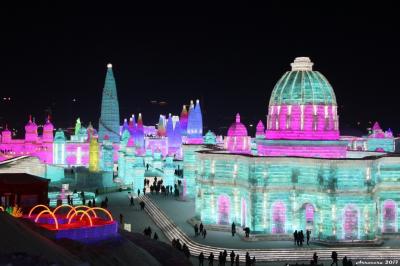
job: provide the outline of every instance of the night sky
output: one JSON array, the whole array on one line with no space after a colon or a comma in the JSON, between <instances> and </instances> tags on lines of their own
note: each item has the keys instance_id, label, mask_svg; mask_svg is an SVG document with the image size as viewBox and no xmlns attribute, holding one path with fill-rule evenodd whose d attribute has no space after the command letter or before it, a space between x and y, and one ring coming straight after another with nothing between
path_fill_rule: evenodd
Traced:
<instances>
[{"instance_id":1,"label":"night sky","mask_svg":"<svg viewBox=\"0 0 400 266\"><path fill-rule=\"evenodd\" d=\"M0 124L21 130L31 113L40 124L49 112L57 129L72 126L78 116L85 124L92 121L97 128L102 93L107 63L112 62L117 83L121 120L133 113L142 112L145 124L156 124L160 113L179 114L183 104L188 104L191 99L201 99L205 128L224 134L238 111L246 125L255 124L261 119L265 122L270 94L275 84L297 56L309 56L314 63L314 69L324 74L333 86L339 106L341 134L358 134L365 133L370 121L379 120L384 129L392 128L397 136L400 131L399 100L397 95L400 88L400 50L398 14L395 6L355 5L313 7L302 5L288 7L256 6L156 6L125 6L109 1L107 6L94 2L85 6L53 6L42 4L27 6L2 7L0 13L0 100ZM151 101L166 101L166 105L152 104Z\"/></svg>"}]
</instances>

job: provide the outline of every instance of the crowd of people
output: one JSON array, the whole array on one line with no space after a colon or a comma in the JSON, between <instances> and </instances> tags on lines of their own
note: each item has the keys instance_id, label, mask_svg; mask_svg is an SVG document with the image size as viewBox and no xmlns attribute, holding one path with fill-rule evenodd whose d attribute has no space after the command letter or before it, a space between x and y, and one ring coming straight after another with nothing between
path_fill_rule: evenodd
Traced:
<instances>
[{"instance_id":1,"label":"crowd of people","mask_svg":"<svg viewBox=\"0 0 400 266\"><path fill-rule=\"evenodd\" d=\"M181 244L180 240L174 238L172 241L172 247L173 247L179 250L180 251L182 251L187 258L190 258L190 251L188 247L185 243Z\"/></svg>"},{"instance_id":2,"label":"crowd of people","mask_svg":"<svg viewBox=\"0 0 400 266\"><path fill-rule=\"evenodd\" d=\"M225 249L223 252L221 251L218 256L218 266L224 266L227 262L228 253ZM234 265L239 266L240 264L240 258L239 254L234 254L236 253L232 250L229 256L230 258L230 265L232 266ZM255 265L256 261L255 257L254 255L251 259L249 252L246 252L245 258L246 266L250 266ZM198 257L199 262L199 266L204 266L204 263L205 257L203 252L201 252ZM214 264L214 256L213 252L211 252L208 257L208 264L209 266L213 266Z\"/></svg>"},{"instance_id":3,"label":"crowd of people","mask_svg":"<svg viewBox=\"0 0 400 266\"><path fill-rule=\"evenodd\" d=\"M201 222L199 227L196 223L194 227L195 237L196 237L200 235L204 238L203 239L206 237L207 233L207 232L202 223Z\"/></svg>"},{"instance_id":4,"label":"crowd of people","mask_svg":"<svg viewBox=\"0 0 400 266\"><path fill-rule=\"evenodd\" d=\"M154 183L150 184L150 180L146 178L144 180L144 184L143 193L145 196L146 192L146 188L149 188L151 194L155 194L158 195L160 194L165 196L166 197L170 195L177 197L181 194L180 193L179 187L181 186L181 182L182 181L178 180L178 184L174 184L174 186L170 185L164 186L163 184L163 180L158 180L157 177L154 177L153 182ZM141 190L140 192L139 188L137 192L139 197L140 195Z\"/></svg>"},{"instance_id":5,"label":"crowd of people","mask_svg":"<svg viewBox=\"0 0 400 266\"><path fill-rule=\"evenodd\" d=\"M331 255L331 257L332 261L331 266L335 265L338 266L338 253L335 251L333 251ZM314 252L312 260L310 261L310 265L314 266L319 265L323 266L323 263L318 264L318 256L316 252ZM353 264L352 260L347 258L347 256L344 256L342 260L342 265L345 266L353 266ZM289 262L284 265L286 266L290 266ZM296 263L296 266L300 265L297 261ZM305 263L301 264L304 265L304 264Z\"/></svg>"},{"instance_id":6,"label":"crowd of people","mask_svg":"<svg viewBox=\"0 0 400 266\"><path fill-rule=\"evenodd\" d=\"M143 232L144 235L150 238L151 238L152 234L152 230L150 226L149 226L145 228ZM159 238L157 233L155 231L153 237L154 240L158 240L158 238Z\"/></svg>"},{"instance_id":7,"label":"crowd of people","mask_svg":"<svg viewBox=\"0 0 400 266\"><path fill-rule=\"evenodd\" d=\"M295 232L294 231L293 236L294 244L298 246L303 246L303 242L305 241L305 237L303 231L304 230L297 231L296 229ZM311 233L311 230L306 230L306 244L309 245Z\"/></svg>"}]
</instances>

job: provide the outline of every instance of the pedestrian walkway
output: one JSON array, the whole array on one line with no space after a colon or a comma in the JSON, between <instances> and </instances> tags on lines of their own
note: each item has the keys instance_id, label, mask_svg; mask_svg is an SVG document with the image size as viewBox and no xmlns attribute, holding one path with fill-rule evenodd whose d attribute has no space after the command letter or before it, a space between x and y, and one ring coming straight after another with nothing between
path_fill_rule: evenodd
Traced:
<instances>
[{"instance_id":1,"label":"pedestrian walkway","mask_svg":"<svg viewBox=\"0 0 400 266\"><path fill-rule=\"evenodd\" d=\"M159 208L147 195L138 197L146 203L146 211L153 220L155 224L159 227L169 241L175 238L180 240L182 244L185 243L189 248L192 255L197 256L202 252L208 255L211 251L215 254L219 254L219 252L228 248L223 246L215 246L202 244L193 240L166 215L164 211ZM241 261L244 261L246 252L249 252L251 257L255 256L258 262L263 261L309 261L312 257L313 253L316 252L321 260L330 260L332 250L327 248L317 248L294 249L239 249L234 249L234 252L240 256ZM380 247L335 247L334 250L337 251L340 257L346 256L353 259L377 259L400 258L400 248Z\"/></svg>"}]
</instances>

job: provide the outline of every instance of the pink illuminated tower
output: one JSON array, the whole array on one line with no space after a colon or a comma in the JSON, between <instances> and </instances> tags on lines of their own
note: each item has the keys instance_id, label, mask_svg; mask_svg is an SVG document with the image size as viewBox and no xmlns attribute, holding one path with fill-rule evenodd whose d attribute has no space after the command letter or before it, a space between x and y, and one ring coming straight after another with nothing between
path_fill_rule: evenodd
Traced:
<instances>
[{"instance_id":1,"label":"pink illuminated tower","mask_svg":"<svg viewBox=\"0 0 400 266\"><path fill-rule=\"evenodd\" d=\"M32 121L32 117L30 114L29 119L29 120L25 127L25 142L37 142L38 138L37 126L33 119Z\"/></svg>"},{"instance_id":2,"label":"pink illuminated tower","mask_svg":"<svg viewBox=\"0 0 400 266\"><path fill-rule=\"evenodd\" d=\"M48 143L53 142L53 135L54 127L50 120L50 116L49 115L44 126L43 127L43 134L42 138L43 142L47 142Z\"/></svg>"},{"instance_id":3,"label":"pink illuminated tower","mask_svg":"<svg viewBox=\"0 0 400 266\"><path fill-rule=\"evenodd\" d=\"M236 119L234 123L229 127L226 139L225 140L225 145L228 150L233 153L250 153L251 148L250 141L246 127L241 123L239 112L236 116Z\"/></svg>"},{"instance_id":4,"label":"pink illuminated tower","mask_svg":"<svg viewBox=\"0 0 400 266\"><path fill-rule=\"evenodd\" d=\"M256 128L256 137L257 139L261 138L264 138L265 134L265 129L264 125L261 120L260 120L257 125Z\"/></svg>"},{"instance_id":5,"label":"pink illuminated tower","mask_svg":"<svg viewBox=\"0 0 400 266\"><path fill-rule=\"evenodd\" d=\"M6 124L5 128L2 132L2 135L1 142L7 144L7 143L11 143L12 141L12 136L11 132L8 128L8 125Z\"/></svg>"}]
</instances>

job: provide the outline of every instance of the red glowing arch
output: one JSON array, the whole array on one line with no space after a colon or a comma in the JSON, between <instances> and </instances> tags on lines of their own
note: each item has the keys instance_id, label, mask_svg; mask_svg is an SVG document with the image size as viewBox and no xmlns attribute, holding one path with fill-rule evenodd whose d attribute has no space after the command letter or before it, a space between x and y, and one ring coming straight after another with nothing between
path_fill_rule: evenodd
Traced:
<instances>
[{"instance_id":1,"label":"red glowing arch","mask_svg":"<svg viewBox=\"0 0 400 266\"><path fill-rule=\"evenodd\" d=\"M49 210L44 210L40 212L37 216L35 220L35 223L37 223L40 216L45 213L48 213L53 217L55 224L56 229L59 229L58 222L57 218L55 217L54 213Z\"/></svg>"},{"instance_id":2,"label":"red glowing arch","mask_svg":"<svg viewBox=\"0 0 400 266\"><path fill-rule=\"evenodd\" d=\"M64 207L70 208L70 211L72 211L76 212L76 210L73 206L66 204L62 204L64 205L60 205L53 210L53 214L57 214L55 213L60 209ZM67 217L68 219L68 216Z\"/></svg>"},{"instance_id":3,"label":"red glowing arch","mask_svg":"<svg viewBox=\"0 0 400 266\"><path fill-rule=\"evenodd\" d=\"M78 205L80 206L72 207L72 208L68 213L66 217L67 218L69 218L72 212L75 212L76 213L78 209L83 209L87 210L91 209L90 207L83 205ZM97 216L95 212L95 211L92 210L91 213L92 211L93 216L97 218Z\"/></svg>"},{"instance_id":4,"label":"red glowing arch","mask_svg":"<svg viewBox=\"0 0 400 266\"><path fill-rule=\"evenodd\" d=\"M88 213L90 211L95 213L95 210L99 210L103 212L109 217L110 221L113 221L113 218L110 212L107 210L103 208L97 207L92 207L85 211L85 213ZM96 215L95 217L97 217ZM82 220L82 217L81 218Z\"/></svg>"},{"instance_id":5,"label":"red glowing arch","mask_svg":"<svg viewBox=\"0 0 400 266\"><path fill-rule=\"evenodd\" d=\"M73 217L77 215L79 214L77 213L82 213L80 220L81 220L84 215L89 218L90 226L93 226L93 223L91 218L89 214L87 213L89 210L86 211L82 210L78 210L73 214L72 214L68 221L68 224L70 224L72 220Z\"/></svg>"},{"instance_id":6,"label":"red glowing arch","mask_svg":"<svg viewBox=\"0 0 400 266\"><path fill-rule=\"evenodd\" d=\"M29 213L28 217L30 218L34 210L40 207L44 208L48 211L51 212L51 211L48 206L40 204L41 205L37 205L32 208Z\"/></svg>"}]
</instances>

